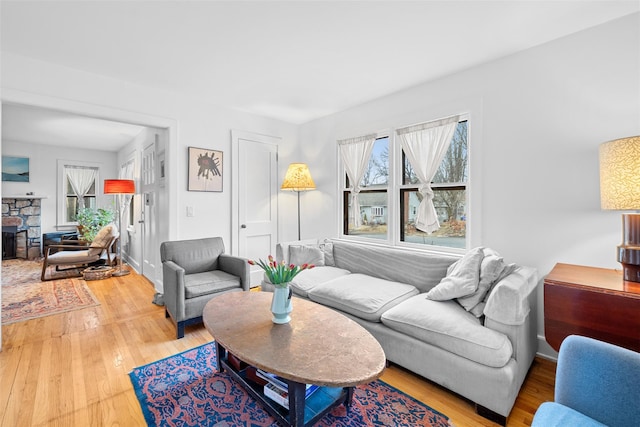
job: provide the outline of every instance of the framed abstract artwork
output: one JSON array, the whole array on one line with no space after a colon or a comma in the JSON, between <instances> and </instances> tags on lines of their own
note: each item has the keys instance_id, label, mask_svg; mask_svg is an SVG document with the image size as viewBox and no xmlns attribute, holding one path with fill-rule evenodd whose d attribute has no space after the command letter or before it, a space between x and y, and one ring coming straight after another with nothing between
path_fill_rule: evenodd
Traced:
<instances>
[{"instance_id":1,"label":"framed abstract artwork","mask_svg":"<svg viewBox=\"0 0 640 427\"><path fill-rule=\"evenodd\" d=\"M2 181L19 182L29 182L29 157L22 157L6 156L2 155Z\"/></svg>"},{"instance_id":2,"label":"framed abstract artwork","mask_svg":"<svg viewBox=\"0 0 640 427\"><path fill-rule=\"evenodd\" d=\"M192 147L188 147L188 191L219 192L223 192L223 152L215 150Z\"/></svg>"}]
</instances>

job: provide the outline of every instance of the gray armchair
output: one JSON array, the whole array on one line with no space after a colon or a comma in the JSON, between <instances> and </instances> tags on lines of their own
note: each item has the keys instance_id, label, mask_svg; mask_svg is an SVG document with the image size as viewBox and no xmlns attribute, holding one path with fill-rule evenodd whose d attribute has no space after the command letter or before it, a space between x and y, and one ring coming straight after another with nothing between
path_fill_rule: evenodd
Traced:
<instances>
[{"instance_id":1,"label":"gray armchair","mask_svg":"<svg viewBox=\"0 0 640 427\"><path fill-rule=\"evenodd\" d=\"M207 302L214 297L227 292L246 291L250 290L250 267L247 259L225 254L224 244L221 237L188 240L163 242L160 247L161 259L163 266L163 278L165 313L166 317L171 317L177 328L177 338L183 338L185 326L202 322L203 309Z\"/></svg>"}]
</instances>

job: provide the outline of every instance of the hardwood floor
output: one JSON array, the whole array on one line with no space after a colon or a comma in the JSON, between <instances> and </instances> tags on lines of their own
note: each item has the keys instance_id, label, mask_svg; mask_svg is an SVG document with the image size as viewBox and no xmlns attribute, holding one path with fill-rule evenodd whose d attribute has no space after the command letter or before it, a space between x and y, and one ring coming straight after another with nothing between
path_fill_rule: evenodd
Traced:
<instances>
[{"instance_id":1,"label":"hardwood floor","mask_svg":"<svg viewBox=\"0 0 640 427\"><path fill-rule=\"evenodd\" d=\"M200 325L188 327L184 339L175 340L175 327L164 315L164 309L151 303L154 293L153 287L146 279L134 273L128 276L87 282L100 302L99 306L53 316L2 326L3 347L0 353L0 426L145 426L143 416L127 374L134 368L189 349L212 340L208 332ZM495 424L475 414L472 403L445 389L396 366L390 366L383 375L383 380L450 417L454 426L494 426ZM555 374L555 363L537 357L509 417L507 426L530 426L533 414L542 401L552 400Z\"/></svg>"}]
</instances>

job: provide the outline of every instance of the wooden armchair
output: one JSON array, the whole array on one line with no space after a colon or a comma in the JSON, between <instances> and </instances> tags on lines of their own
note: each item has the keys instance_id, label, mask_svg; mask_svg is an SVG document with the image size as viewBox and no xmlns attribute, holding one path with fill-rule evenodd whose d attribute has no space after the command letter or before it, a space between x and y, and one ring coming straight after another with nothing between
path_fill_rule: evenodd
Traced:
<instances>
[{"instance_id":1,"label":"wooden armchair","mask_svg":"<svg viewBox=\"0 0 640 427\"><path fill-rule=\"evenodd\" d=\"M55 266L57 271L61 271L71 269L79 269L98 261L105 255L109 266L112 262L111 257L112 253L111 248L119 236L117 228L114 224L109 224L101 229L96 236L94 240L88 247L77 244L51 245L45 247L45 256L42 269L41 277L41 281L52 280L52 278L46 278L46 274L48 266ZM60 266L67 266L68 268L61 269ZM55 253L52 249L56 249Z\"/></svg>"}]
</instances>

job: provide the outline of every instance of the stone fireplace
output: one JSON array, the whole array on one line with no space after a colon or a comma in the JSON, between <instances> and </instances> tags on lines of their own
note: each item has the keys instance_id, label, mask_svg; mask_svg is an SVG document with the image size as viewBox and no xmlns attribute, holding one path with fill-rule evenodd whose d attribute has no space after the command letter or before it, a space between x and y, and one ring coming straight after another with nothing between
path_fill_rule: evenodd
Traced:
<instances>
[{"instance_id":1,"label":"stone fireplace","mask_svg":"<svg viewBox=\"0 0 640 427\"><path fill-rule=\"evenodd\" d=\"M3 242L6 233L13 233L17 236L13 241L20 246L13 248L13 253L20 256L22 247L24 247L26 259L36 259L41 257L41 199L45 197L29 195L27 196L11 196L2 198L2 214ZM26 241L22 242L19 236L24 235L26 231Z\"/></svg>"}]
</instances>

